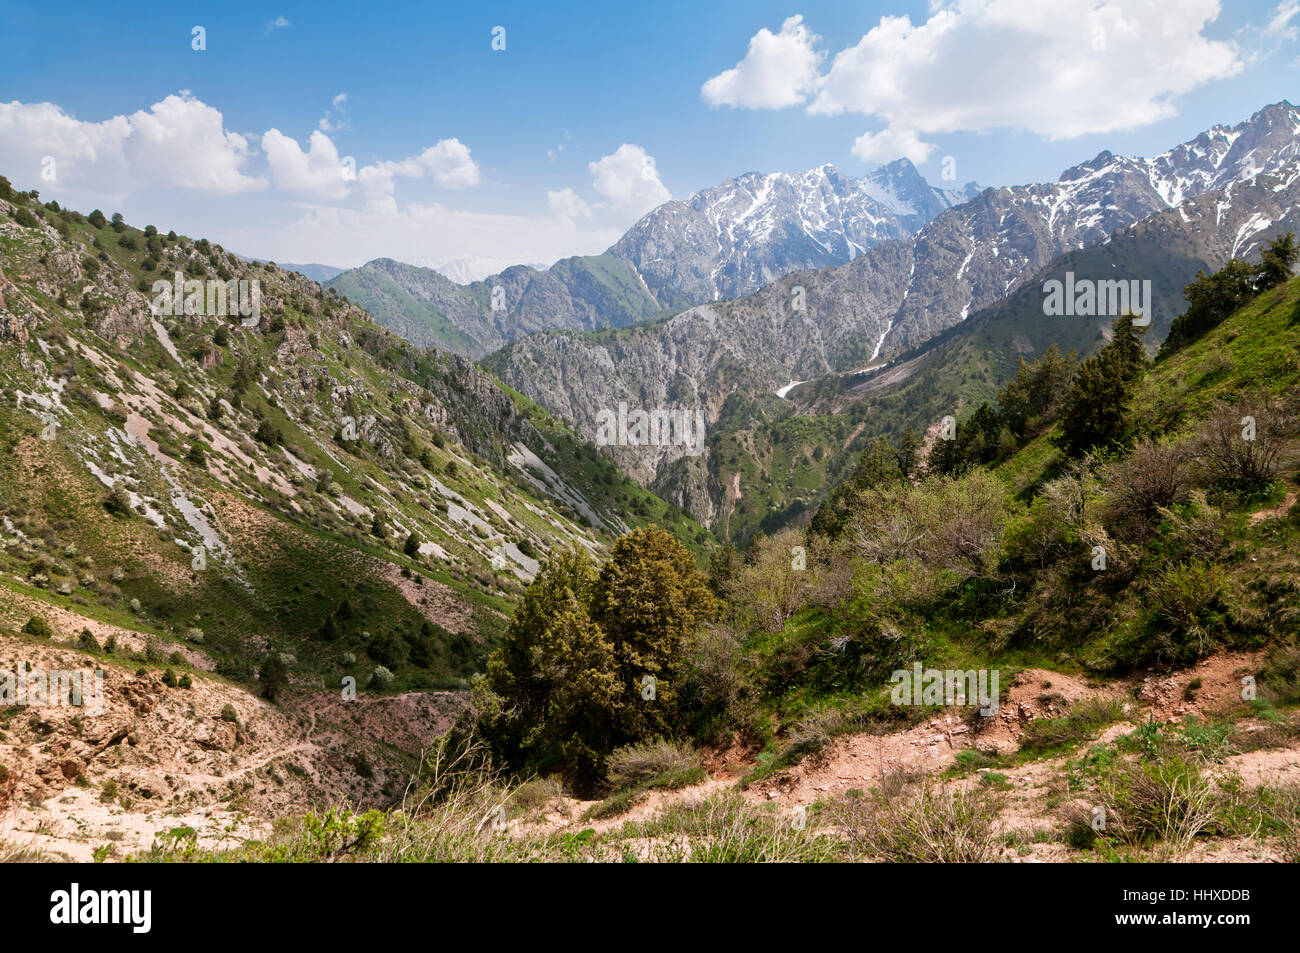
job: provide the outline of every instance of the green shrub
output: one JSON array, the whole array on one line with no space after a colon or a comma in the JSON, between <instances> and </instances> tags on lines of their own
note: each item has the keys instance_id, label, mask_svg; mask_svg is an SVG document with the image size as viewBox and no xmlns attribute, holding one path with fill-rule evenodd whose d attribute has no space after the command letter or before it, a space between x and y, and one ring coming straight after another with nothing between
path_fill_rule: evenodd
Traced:
<instances>
[{"instance_id":1,"label":"green shrub","mask_svg":"<svg viewBox=\"0 0 1300 953\"><path fill-rule=\"evenodd\" d=\"M129 495L121 485L115 485L103 503L104 508L112 515L117 516L129 517L133 512Z\"/></svg>"},{"instance_id":2,"label":"green shrub","mask_svg":"<svg viewBox=\"0 0 1300 953\"><path fill-rule=\"evenodd\" d=\"M52 638L54 635L54 631L46 620L42 617L36 616L32 616L23 627L22 632L41 638Z\"/></svg>"},{"instance_id":3,"label":"green shrub","mask_svg":"<svg viewBox=\"0 0 1300 953\"><path fill-rule=\"evenodd\" d=\"M277 701L288 684L288 673L280 653L272 651L267 656L261 665L259 671L259 679L262 684L262 693L264 698L273 703Z\"/></svg>"},{"instance_id":4,"label":"green shrub","mask_svg":"<svg viewBox=\"0 0 1300 953\"><path fill-rule=\"evenodd\" d=\"M1152 585L1152 594L1159 612L1164 619L1178 630L1198 642L1197 658L1207 650L1208 635L1203 623L1210 610L1217 602L1226 580L1224 570L1219 566L1197 561L1174 565L1165 570Z\"/></svg>"}]
</instances>

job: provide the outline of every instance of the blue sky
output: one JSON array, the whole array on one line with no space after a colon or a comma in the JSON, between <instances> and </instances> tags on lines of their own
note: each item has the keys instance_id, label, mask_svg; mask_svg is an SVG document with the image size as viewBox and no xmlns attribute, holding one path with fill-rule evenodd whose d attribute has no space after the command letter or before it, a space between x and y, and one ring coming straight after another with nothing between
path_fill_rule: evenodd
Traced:
<instances>
[{"instance_id":1,"label":"blue sky","mask_svg":"<svg viewBox=\"0 0 1300 953\"><path fill-rule=\"evenodd\" d=\"M1266 103L1296 98L1298 0L1218 4L1211 0L997 0L954 0L942 3L746 2L436 4L251 3L7 4L0 8L0 174L77 208L124 212L129 220L210 237L243 254L353 266L381 254L429 265L462 258L485 264L550 261L567 254L600 252L649 207L746 171L800 171L829 161L850 175L905 154L937 185L947 156L959 181L995 185L1046 180L1099 152L1155 154L1217 122L1238 122ZM195 26L203 26L206 50L192 49ZM505 28L505 50L491 48L497 26Z\"/></svg>"}]
</instances>

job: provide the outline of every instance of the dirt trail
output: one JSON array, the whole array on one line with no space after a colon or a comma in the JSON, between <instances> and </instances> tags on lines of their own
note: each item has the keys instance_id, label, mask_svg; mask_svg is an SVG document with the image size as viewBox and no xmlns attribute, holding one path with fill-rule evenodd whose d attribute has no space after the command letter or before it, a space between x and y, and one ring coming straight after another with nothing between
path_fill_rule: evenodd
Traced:
<instances>
[{"instance_id":1,"label":"dirt trail","mask_svg":"<svg viewBox=\"0 0 1300 953\"><path fill-rule=\"evenodd\" d=\"M1113 700L1125 707L1129 730L1150 719L1164 723L1191 715L1204 716L1241 697L1240 673L1257 666L1261 653L1222 653L1174 674L1138 676L1102 685L1092 685L1082 677L1041 669L1022 670L1009 686L996 714L986 721L977 716L969 719L944 714L905 730L883 735L859 734L839 738L821 757L808 759L761 786L764 798L786 805L809 804L823 797L873 785L887 769L901 769L931 775L951 767L960 751L973 747L1007 754L1016 750L1028 724L1038 719L1064 717L1072 706L1087 699Z\"/></svg>"},{"instance_id":2,"label":"dirt trail","mask_svg":"<svg viewBox=\"0 0 1300 953\"><path fill-rule=\"evenodd\" d=\"M782 812L840 796L852 789L867 790L878 786L886 775L897 772L934 777L954 765L960 752L973 747L988 752L1013 753L1032 720L1063 717L1079 702L1098 698L1122 704L1127 717L1099 731L1096 742L1111 742L1149 720L1165 722L1212 714L1240 698L1240 673L1257 668L1260 653L1222 653L1180 672L1166 675L1140 675L1107 684L1090 684L1086 678L1040 669L1021 671L1006 691L997 713L986 722L946 714L889 734L857 734L840 737L822 752L768 779L739 789L745 766L735 752L714 753L712 775L706 782L674 791L655 791L641 796L627 814L598 820L583 820L583 814L600 802L565 799L555 804L542 823L522 824L520 830L611 829L630 821L646 821L674 807L695 803L720 792L736 788L751 803L773 804ZM1002 832L1023 834L1019 849L1008 848L1004 859L1029 862L1064 860L1069 850L1057 841L1034 842L1034 834L1059 825L1049 804L1070 796L1064 782L1066 762L1078 758L1077 752L1001 770L1006 780L998 782L1004 801L998 824ZM1239 772L1248 787L1300 783L1300 745L1291 748L1256 751L1227 758L1224 768ZM1271 859L1269 852L1252 839L1222 842L1205 860ZM961 788L978 785L984 769L948 783Z\"/></svg>"},{"instance_id":3,"label":"dirt trail","mask_svg":"<svg viewBox=\"0 0 1300 953\"><path fill-rule=\"evenodd\" d=\"M1282 503L1275 507L1255 511L1248 516L1247 524L1253 526L1265 520L1284 517L1299 497L1295 490L1289 490Z\"/></svg>"}]
</instances>

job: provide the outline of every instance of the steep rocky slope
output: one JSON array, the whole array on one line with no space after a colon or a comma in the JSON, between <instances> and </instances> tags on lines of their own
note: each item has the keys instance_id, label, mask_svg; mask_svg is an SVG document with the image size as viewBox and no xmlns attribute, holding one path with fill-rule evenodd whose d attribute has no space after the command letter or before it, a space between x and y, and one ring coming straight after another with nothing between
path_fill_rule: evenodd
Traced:
<instances>
[{"instance_id":1,"label":"steep rocky slope","mask_svg":"<svg viewBox=\"0 0 1300 953\"><path fill-rule=\"evenodd\" d=\"M577 544L597 554L615 532L650 519L677 527L696 545L708 535L626 478L559 422L458 356L418 349L374 324L364 312L299 275L241 261L215 245L46 206L0 183L0 590L47 604L30 616L76 610L137 633L142 650L149 638L201 647L209 668L238 680L252 680L272 655L284 656L289 683L337 685L347 675L379 688L457 686L476 671L521 586L548 550ZM226 281L243 282L248 313L219 312ZM162 301L177 272L200 289L177 309Z\"/></svg>"}]
</instances>

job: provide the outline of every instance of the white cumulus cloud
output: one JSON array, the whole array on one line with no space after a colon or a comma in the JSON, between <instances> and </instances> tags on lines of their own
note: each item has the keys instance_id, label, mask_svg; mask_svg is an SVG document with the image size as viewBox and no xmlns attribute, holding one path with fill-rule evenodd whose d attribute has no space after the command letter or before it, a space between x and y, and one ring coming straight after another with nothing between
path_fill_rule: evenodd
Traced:
<instances>
[{"instance_id":1,"label":"white cumulus cloud","mask_svg":"<svg viewBox=\"0 0 1300 953\"><path fill-rule=\"evenodd\" d=\"M275 187L321 198L343 199L349 193L348 171L340 159L337 149L331 139L321 131L314 131L309 138L309 150L304 152L296 140L273 128L263 135L261 144Z\"/></svg>"},{"instance_id":2,"label":"white cumulus cloud","mask_svg":"<svg viewBox=\"0 0 1300 953\"><path fill-rule=\"evenodd\" d=\"M787 19L780 34L758 31L743 62L706 82L701 93L709 103L774 109L805 101L812 115L861 114L875 118L884 128L857 138L852 151L862 159L925 158L935 147L922 136L1013 127L1055 139L1134 128L1174 116L1178 97L1203 85L1236 75L1245 65L1235 43L1205 37L1204 30L1219 17L1219 0L1068 0L933 0L927 20L915 25L908 16L885 16L855 44L837 53L824 72L811 35L798 17ZM1296 13L1295 0L1282 0L1269 27L1275 33L1286 33Z\"/></svg>"},{"instance_id":3,"label":"white cumulus cloud","mask_svg":"<svg viewBox=\"0 0 1300 953\"><path fill-rule=\"evenodd\" d=\"M391 206L393 199L395 177L420 178L430 176L438 185L448 188L464 188L476 185L481 181L480 169L472 158L470 149L455 138L441 140L418 155L398 161L384 161L365 166L357 175L372 204Z\"/></svg>"},{"instance_id":4,"label":"white cumulus cloud","mask_svg":"<svg viewBox=\"0 0 1300 953\"><path fill-rule=\"evenodd\" d=\"M660 180L654 159L639 145L624 143L613 153L588 164L588 168L593 177L593 188L606 199L614 209L639 215L668 200L672 196Z\"/></svg>"},{"instance_id":5,"label":"white cumulus cloud","mask_svg":"<svg viewBox=\"0 0 1300 953\"><path fill-rule=\"evenodd\" d=\"M580 218L589 218L591 214L591 207L570 188L565 188L557 191L547 191L547 197L548 205L559 221L571 226Z\"/></svg>"},{"instance_id":6,"label":"white cumulus cloud","mask_svg":"<svg viewBox=\"0 0 1300 953\"><path fill-rule=\"evenodd\" d=\"M854 141L851 151L854 156L864 161L882 163L887 163L903 156L918 165L924 162L935 148L934 144L922 142L915 130L904 127L891 126L875 133L865 133Z\"/></svg>"},{"instance_id":7,"label":"white cumulus cloud","mask_svg":"<svg viewBox=\"0 0 1300 953\"><path fill-rule=\"evenodd\" d=\"M183 91L127 116L116 116L100 122L82 122L51 103L26 104L15 102L0 105L0 157L9 169L36 168L44 156L53 156L58 179L50 185L81 192L119 195L141 187L168 187L230 194L265 187L265 181L242 171L252 153L246 137L225 129L221 112Z\"/></svg>"},{"instance_id":8,"label":"white cumulus cloud","mask_svg":"<svg viewBox=\"0 0 1300 953\"><path fill-rule=\"evenodd\" d=\"M710 105L749 108L781 108L802 103L816 88L820 79L819 72L825 53L814 48L820 39L805 26L801 14L786 18L776 35L764 27L751 38L745 58L735 66L707 80L701 88L701 96Z\"/></svg>"}]
</instances>

